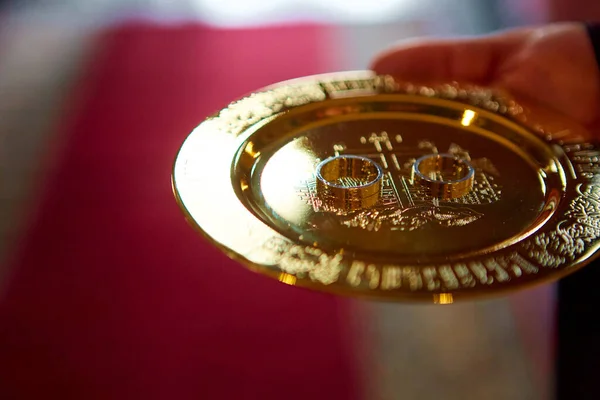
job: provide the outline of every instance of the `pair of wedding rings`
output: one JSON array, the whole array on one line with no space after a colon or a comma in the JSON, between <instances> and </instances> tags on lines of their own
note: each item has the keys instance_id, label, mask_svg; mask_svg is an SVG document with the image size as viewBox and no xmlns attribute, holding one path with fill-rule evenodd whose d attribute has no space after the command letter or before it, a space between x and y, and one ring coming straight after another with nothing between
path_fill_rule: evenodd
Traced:
<instances>
[{"instance_id":1,"label":"pair of wedding rings","mask_svg":"<svg viewBox=\"0 0 600 400\"><path fill-rule=\"evenodd\" d=\"M377 204L381 196L384 172L377 163L366 157L354 155L340 155L324 160L318 164L316 170L316 182L317 194L330 205L346 210L353 210L372 207ZM469 162L449 154L429 154L418 159L414 162L412 170L412 181L425 188L428 194L435 198L446 200L464 196L472 189L474 180L474 170Z\"/></svg>"}]
</instances>

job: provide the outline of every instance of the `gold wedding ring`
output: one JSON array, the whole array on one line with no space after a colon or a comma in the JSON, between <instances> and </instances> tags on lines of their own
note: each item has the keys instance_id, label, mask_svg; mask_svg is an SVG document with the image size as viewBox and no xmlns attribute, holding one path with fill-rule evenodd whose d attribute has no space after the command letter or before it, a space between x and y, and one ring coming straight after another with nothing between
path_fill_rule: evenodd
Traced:
<instances>
[{"instance_id":1,"label":"gold wedding ring","mask_svg":"<svg viewBox=\"0 0 600 400\"><path fill-rule=\"evenodd\" d=\"M380 197L383 172L380 166L369 158L352 155L341 155L326 159L318 164L316 170L316 182L317 194L327 205L347 210L353 210L371 207L377 203Z\"/></svg>"},{"instance_id":2,"label":"gold wedding ring","mask_svg":"<svg viewBox=\"0 0 600 400\"><path fill-rule=\"evenodd\" d=\"M413 180L418 184L427 189L428 193L433 197L445 200L463 197L470 192L473 187L474 177L474 168L466 160L460 159L451 154L431 154L422 157L416 160L413 166Z\"/></svg>"}]
</instances>

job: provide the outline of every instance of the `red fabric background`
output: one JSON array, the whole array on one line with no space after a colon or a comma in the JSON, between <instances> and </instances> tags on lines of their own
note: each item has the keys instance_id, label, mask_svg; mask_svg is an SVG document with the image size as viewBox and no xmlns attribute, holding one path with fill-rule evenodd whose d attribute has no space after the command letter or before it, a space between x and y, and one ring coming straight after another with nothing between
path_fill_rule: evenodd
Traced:
<instances>
[{"instance_id":1,"label":"red fabric background","mask_svg":"<svg viewBox=\"0 0 600 400\"><path fill-rule=\"evenodd\" d=\"M197 123L232 99L269 83L328 70L330 64L321 47L328 39L328 27L300 26L231 31L222 31L198 26L164 27L136 24L114 29L102 37L99 48L81 85L85 98L74 121L64 132L66 147L55 173L50 176L40 209L13 268L15 272L0 308L0 399L353 399L361 392L346 341L351 334L339 316L350 312L348 304L335 298L285 286L242 269L202 241L186 222L175 204L170 186L170 168L179 145Z\"/></svg>"}]
</instances>

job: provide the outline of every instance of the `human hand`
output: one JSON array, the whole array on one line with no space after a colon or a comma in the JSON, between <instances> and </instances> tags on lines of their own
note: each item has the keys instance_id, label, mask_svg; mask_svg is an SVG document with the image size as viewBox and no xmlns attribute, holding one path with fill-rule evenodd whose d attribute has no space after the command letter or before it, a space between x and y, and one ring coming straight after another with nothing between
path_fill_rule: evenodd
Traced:
<instances>
[{"instance_id":1,"label":"human hand","mask_svg":"<svg viewBox=\"0 0 600 400\"><path fill-rule=\"evenodd\" d=\"M516 29L474 38L431 40L418 40L397 46L381 54L373 61L371 69L380 74L388 74L400 79L415 81L455 81L500 88L535 101L554 111L560 112L589 128L600 126L600 74L591 43L584 26L576 23L562 23L530 28Z\"/></svg>"}]
</instances>

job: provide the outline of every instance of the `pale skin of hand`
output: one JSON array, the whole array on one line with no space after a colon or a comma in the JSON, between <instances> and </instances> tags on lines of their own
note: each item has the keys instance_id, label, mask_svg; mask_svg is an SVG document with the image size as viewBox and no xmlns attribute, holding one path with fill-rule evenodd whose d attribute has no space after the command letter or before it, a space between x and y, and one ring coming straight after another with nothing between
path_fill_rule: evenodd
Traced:
<instances>
[{"instance_id":1,"label":"pale skin of hand","mask_svg":"<svg viewBox=\"0 0 600 400\"><path fill-rule=\"evenodd\" d=\"M390 74L400 79L417 82L436 81L454 81L500 87L510 92L538 102L547 108L564 114L599 135L600 119L600 74L591 43L583 24L564 23L510 30L480 37L436 40L429 39L409 41L394 47L378 56L372 63L371 69L380 74Z\"/></svg>"}]
</instances>

